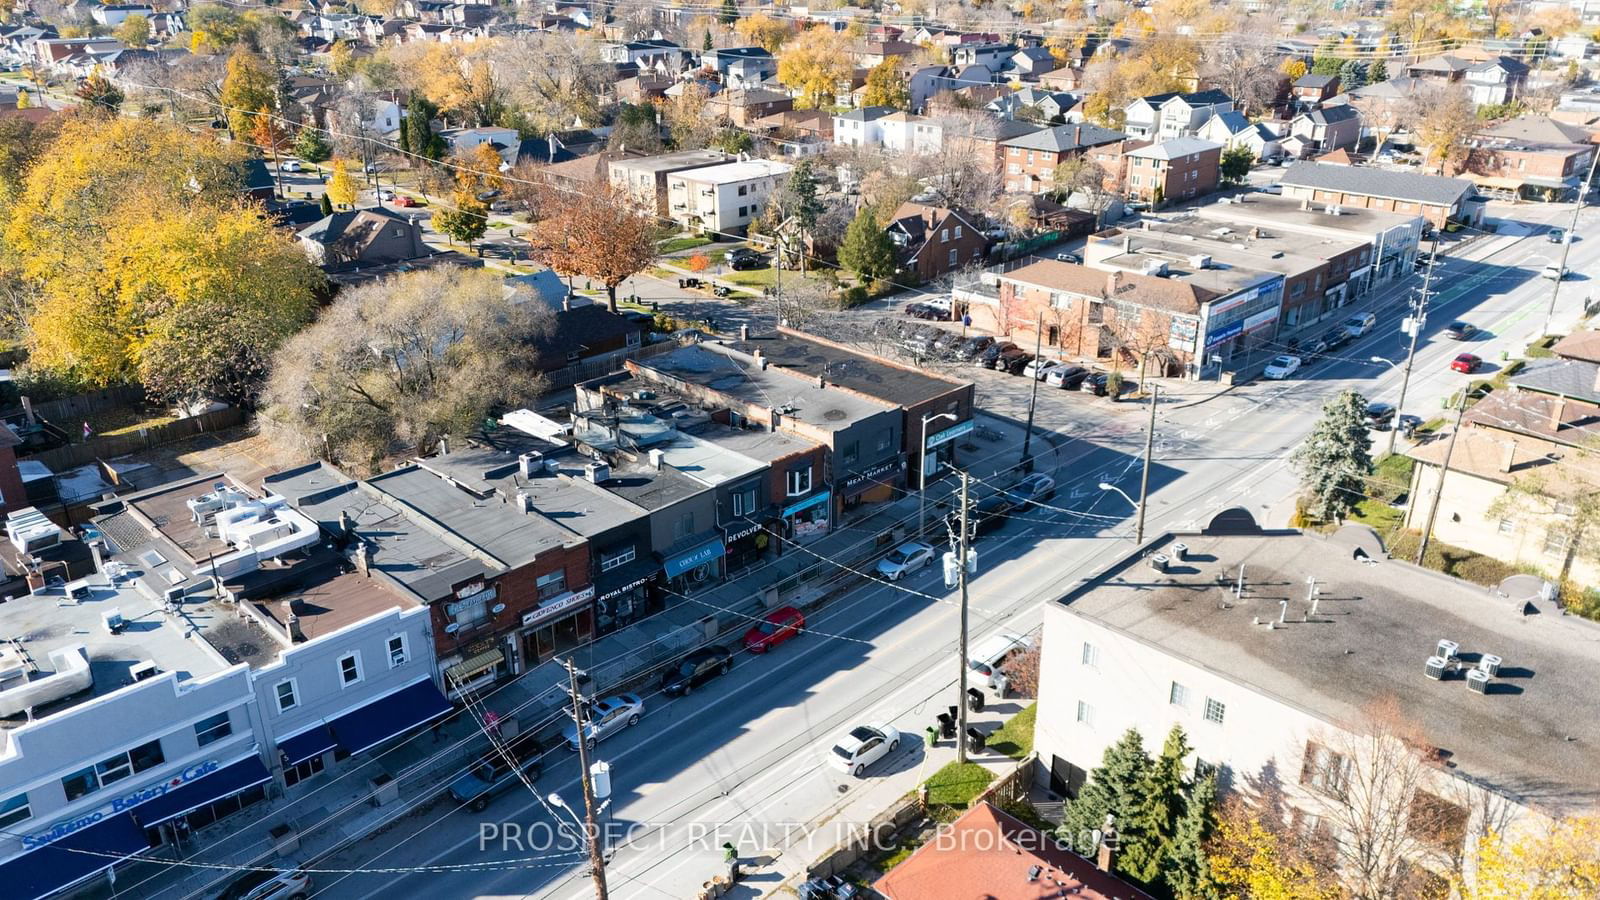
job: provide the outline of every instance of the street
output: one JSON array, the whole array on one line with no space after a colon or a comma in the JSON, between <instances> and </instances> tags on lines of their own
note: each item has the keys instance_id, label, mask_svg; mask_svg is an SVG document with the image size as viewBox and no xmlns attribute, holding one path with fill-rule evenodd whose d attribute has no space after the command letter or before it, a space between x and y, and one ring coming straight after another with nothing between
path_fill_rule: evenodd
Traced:
<instances>
[{"instance_id":1,"label":"street","mask_svg":"<svg viewBox=\"0 0 1600 900\"><path fill-rule=\"evenodd\" d=\"M877 584L856 591L812 616L805 634L762 658L739 654L732 672L682 699L648 696L643 721L600 745L597 755L612 765L613 793L607 813L613 834L630 832L606 868L616 897L689 896L721 866L723 841L734 841L750 869L744 890L767 891L841 838L861 807L881 806L912 789L945 759L923 748L921 732L954 697L958 601L932 565L895 585ZM1158 410L1147 533L1202 526L1219 509L1241 505L1271 525L1286 524L1297 482L1287 457L1312 426L1326 397L1346 388L1396 403L1403 371L1373 356L1403 364L1406 337L1398 332L1405 299L1421 282L1410 276L1349 307L1378 313L1374 330L1281 382L1254 382L1223 393L1217 384L1172 383ZM1057 495L1046 507L1020 510L995 534L978 540L979 571L971 590L973 640L1000 629L1027 631L1039 624L1039 606L1129 546L1132 511L1123 497L1096 487L1105 480L1137 496L1148 406L1040 386L1036 424L1054 440L1036 443L1040 469L1057 477ZM370 898L425 889L446 896L590 897L583 857L564 839L547 848L544 837L560 837L564 814L519 789L477 815L437 801L319 865L328 869L388 869L386 874L331 872L317 876L318 897ZM1502 350L1515 355L1542 331L1552 283L1537 274L1561 249L1543 238L1546 224L1568 225L1571 207L1521 207L1516 211L1532 226L1485 237L1435 271L1436 290L1402 412L1433 419L1450 393L1497 371ZM831 745L849 727L875 722L891 723L905 735L897 751L858 781L827 764ZM979 383L978 405L997 415L1025 419L1029 384L1024 379L969 367L956 372ZM561 749L550 752L538 790L579 806L576 756ZM1571 321L1590 290L1581 273L1563 285L1557 321ZM1569 267L1579 273L1594 270L1600 243L1579 240L1572 248ZM1446 341L1439 333L1456 317L1473 322L1482 332L1467 342ZM1447 363L1467 350L1487 363L1474 376L1451 372ZM954 484L948 477L928 490L943 496ZM1382 452L1388 434L1375 433L1374 453Z\"/></svg>"}]
</instances>

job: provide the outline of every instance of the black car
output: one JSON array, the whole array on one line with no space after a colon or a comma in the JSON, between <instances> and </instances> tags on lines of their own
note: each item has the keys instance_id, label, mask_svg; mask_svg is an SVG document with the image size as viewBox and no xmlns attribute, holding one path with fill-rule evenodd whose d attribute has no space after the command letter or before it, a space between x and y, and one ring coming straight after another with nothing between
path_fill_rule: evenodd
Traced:
<instances>
[{"instance_id":1,"label":"black car","mask_svg":"<svg viewBox=\"0 0 1600 900\"><path fill-rule=\"evenodd\" d=\"M727 673L733 664L732 653L722 646L712 646L696 650L688 654L677 663L663 672L660 681L661 691L670 696L687 696L692 690L717 676Z\"/></svg>"},{"instance_id":2,"label":"black car","mask_svg":"<svg viewBox=\"0 0 1600 900\"><path fill-rule=\"evenodd\" d=\"M1467 340L1473 337L1478 329L1474 326L1464 321L1457 320L1450 323L1445 330L1444 334L1446 338L1453 340Z\"/></svg>"},{"instance_id":3,"label":"black car","mask_svg":"<svg viewBox=\"0 0 1600 900\"><path fill-rule=\"evenodd\" d=\"M1322 339L1326 349L1331 351L1345 345L1350 340L1351 336L1348 331L1342 328L1336 328L1325 335Z\"/></svg>"},{"instance_id":4,"label":"black car","mask_svg":"<svg viewBox=\"0 0 1600 900\"><path fill-rule=\"evenodd\" d=\"M1004 524L1007 516L1016 506L1016 501L1002 494L995 494L977 501L969 511L968 520L971 536L975 537L991 532ZM946 517L947 526L952 534L959 534L960 520L959 510L952 510Z\"/></svg>"},{"instance_id":5,"label":"black car","mask_svg":"<svg viewBox=\"0 0 1600 900\"><path fill-rule=\"evenodd\" d=\"M1012 375L1022 375L1027 365L1034 359L1033 354L1014 348L1001 356L995 367L997 371L1002 370Z\"/></svg>"},{"instance_id":6,"label":"black car","mask_svg":"<svg viewBox=\"0 0 1600 900\"><path fill-rule=\"evenodd\" d=\"M1092 390L1096 396L1106 396L1109 392L1109 373L1101 372L1090 376L1085 383L1086 388ZM1119 396L1125 394L1136 392L1139 386L1137 382L1125 377L1120 381Z\"/></svg>"},{"instance_id":7,"label":"black car","mask_svg":"<svg viewBox=\"0 0 1600 900\"><path fill-rule=\"evenodd\" d=\"M1369 427L1378 430L1387 430L1392 426L1396 412L1395 407L1391 404L1383 402L1374 402L1367 404L1366 419Z\"/></svg>"},{"instance_id":8,"label":"black car","mask_svg":"<svg viewBox=\"0 0 1600 900\"><path fill-rule=\"evenodd\" d=\"M978 357L977 363L985 368L995 369L999 368L998 360L1009 351L1018 349L1014 343L1001 341L990 344Z\"/></svg>"},{"instance_id":9,"label":"black car","mask_svg":"<svg viewBox=\"0 0 1600 900\"><path fill-rule=\"evenodd\" d=\"M766 268L766 259L757 252L741 248L730 253L728 257L730 268L736 271Z\"/></svg>"},{"instance_id":10,"label":"black car","mask_svg":"<svg viewBox=\"0 0 1600 900\"><path fill-rule=\"evenodd\" d=\"M988 336L973 336L965 339L958 344L955 350L955 359L963 361L974 361L995 342L993 338Z\"/></svg>"}]
</instances>

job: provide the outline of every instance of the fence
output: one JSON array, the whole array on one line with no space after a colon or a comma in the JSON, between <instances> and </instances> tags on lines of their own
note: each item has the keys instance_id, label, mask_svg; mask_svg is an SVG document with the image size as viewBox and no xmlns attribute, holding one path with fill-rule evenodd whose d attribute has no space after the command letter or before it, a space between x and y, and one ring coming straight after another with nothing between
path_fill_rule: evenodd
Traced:
<instances>
[{"instance_id":1,"label":"fence","mask_svg":"<svg viewBox=\"0 0 1600 900\"><path fill-rule=\"evenodd\" d=\"M551 389L568 387L584 381L610 374L621 369L625 359L647 359L676 349L680 346L676 340L663 340L654 343L612 352L549 372L546 376Z\"/></svg>"},{"instance_id":2,"label":"fence","mask_svg":"<svg viewBox=\"0 0 1600 900\"><path fill-rule=\"evenodd\" d=\"M142 387L135 385L121 385L98 391L80 394L51 401L29 403L35 415L58 424L84 418L96 411L110 407L143 402L144 394ZM0 417L9 418L25 414L25 407L17 406L0 411Z\"/></svg>"},{"instance_id":3,"label":"fence","mask_svg":"<svg viewBox=\"0 0 1600 900\"><path fill-rule=\"evenodd\" d=\"M42 463L57 473L102 459L133 453L181 440L198 434L222 430L242 424L247 419L244 411L235 406L201 415L127 433L97 437L87 442L68 445L27 457Z\"/></svg>"}]
</instances>

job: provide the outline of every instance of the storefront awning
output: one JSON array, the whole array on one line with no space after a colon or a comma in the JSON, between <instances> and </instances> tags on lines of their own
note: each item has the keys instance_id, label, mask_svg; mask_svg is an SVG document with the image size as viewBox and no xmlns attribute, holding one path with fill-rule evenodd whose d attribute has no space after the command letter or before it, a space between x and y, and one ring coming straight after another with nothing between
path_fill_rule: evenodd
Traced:
<instances>
[{"instance_id":1,"label":"storefront awning","mask_svg":"<svg viewBox=\"0 0 1600 900\"><path fill-rule=\"evenodd\" d=\"M258 757L253 754L167 792L137 807L133 813L140 825L147 828L177 817L221 799L228 797L269 781L271 776Z\"/></svg>"},{"instance_id":2,"label":"storefront awning","mask_svg":"<svg viewBox=\"0 0 1600 900\"><path fill-rule=\"evenodd\" d=\"M668 577L676 577L687 571L711 562L725 555L726 549L723 541L719 536L710 540L696 545L689 549L665 556L663 568Z\"/></svg>"},{"instance_id":3,"label":"storefront awning","mask_svg":"<svg viewBox=\"0 0 1600 900\"><path fill-rule=\"evenodd\" d=\"M824 490L804 500L799 501L783 508L782 517L787 518L812 507L827 503L831 497L831 491Z\"/></svg>"},{"instance_id":4,"label":"storefront awning","mask_svg":"<svg viewBox=\"0 0 1600 900\"><path fill-rule=\"evenodd\" d=\"M334 749L337 745L324 725L318 725L313 728L277 742L282 764L287 768L292 767Z\"/></svg>"},{"instance_id":5,"label":"storefront awning","mask_svg":"<svg viewBox=\"0 0 1600 900\"><path fill-rule=\"evenodd\" d=\"M430 679L423 679L351 712L330 720L328 726L336 741L351 754L360 753L444 715L453 708Z\"/></svg>"},{"instance_id":6,"label":"storefront awning","mask_svg":"<svg viewBox=\"0 0 1600 900\"><path fill-rule=\"evenodd\" d=\"M143 830L128 813L119 813L105 818L38 849L0 865L0 884L5 887L4 895L15 900L35 900L55 893L106 869L128 857L142 852L149 848Z\"/></svg>"},{"instance_id":7,"label":"storefront awning","mask_svg":"<svg viewBox=\"0 0 1600 900\"><path fill-rule=\"evenodd\" d=\"M641 558L626 564L598 574L596 580L597 600L603 604L615 598L656 580L663 568L650 558Z\"/></svg>"},{"instance_id":8,"label":"storefront awning","mask_svg":"<svg viewBox=\"0 0 1600 900\"><path fill-rule=\"evenodd\" d=\"M500 648L496 647L467 658L461 662L444 669L446 686L452 688L472 680L491 668L500 664L504 659L504 653Z\"/></svg>"}]
</instances>

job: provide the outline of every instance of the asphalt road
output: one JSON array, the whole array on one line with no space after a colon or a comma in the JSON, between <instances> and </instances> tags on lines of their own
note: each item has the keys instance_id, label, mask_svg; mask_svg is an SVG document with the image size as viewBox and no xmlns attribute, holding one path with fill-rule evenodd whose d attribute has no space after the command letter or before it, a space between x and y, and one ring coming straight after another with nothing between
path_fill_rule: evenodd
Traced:
<instances>
[{"instance_id":1,"label":"asphalt road","mask_svg":"<svg viewBox=\"0 0 1600 900\"><path fill-rule=\"evenodd\" d=\"M613 897L686 897L721 864L720 841L734 838L745 854L785 844L787 831L801 824L824 836L857 796L899 797L927 775L929 760L916 736L954 696L957 608L931 567L900 584L921 594L881 585L861 589L815 616L807 633L763 658L740 656L732 673L681 699L650 698L643 722L602 744L599 755L612 764L615 793L608 812L617 827L636 826L635 841L618 849L607 869ZM1238 505L1281 525L1296 483L1286 457L1307 433L1325 399L1346 387L1392 403L1398 399L1401 370L1369 358L1403 359L1405 338L1398 331L1404 298L1420 281L1413 278L1365 300L1380 316L1372 332L1283 382L1259 382L1211 397L1215 389L1186 387L1159 408L1147 532L1199 525L1222 507ZM979 543L980 571L972 586L974 636L1000 629L1026 630L1038 624L1041 604L1131 546L1131 509L1123 498L1095 487L1108 480L1137 495L1146 407L1041 387L1037 422L1062 440L1055 509L1028 510ZM586 897L592 893L580 859L569 846L550 849L492 840L480 847L482 834L504 837L509 822L540 838L561 815L525 790L516 790L478 816L438 802L327 861L328 868L430 868L424 872L322 876L317 897L374 898L422 893L452 897ZM1446 259L1417 358L1404 411L1427 418L1440 414L1441 400L1473 378L1492 375L1502 350L1518 351L1541 332L1551 284L1537 275L1561 248L1543 240L1544 224L1567 225L1571 208L1527 206L1516 212L1537 227L1524 237L1494 236L1469 249L1479 260ZM889 761L858 782L828 766L828 749L841 731L869 721L889 722L911 736ZM1023 419L1029 385L1022 379L974 369L982 407ZM562 752L552 755L537 790L578 801L576 757ZM1569 320L1593 287L1582 274L1563 285L1561 318ZM1574 243L1568 266L1580 273L1596 271L1599 239ZM1465 318L1483 330L1476 340L1455 343L1438 336L1452 318ZM1476 377L1448 371L1448 361L1466 350L1488 361ZM779 875L762 873L746 890L773 887Z\"/></svg>"}]
</instances>

